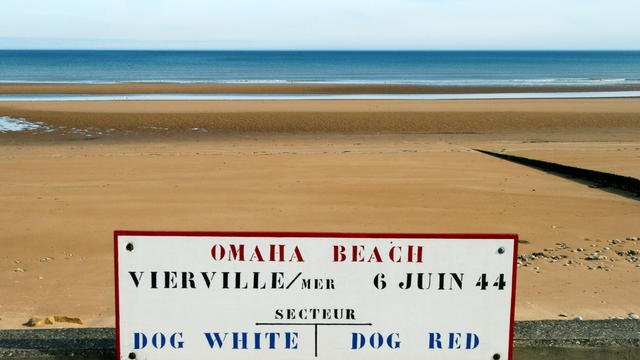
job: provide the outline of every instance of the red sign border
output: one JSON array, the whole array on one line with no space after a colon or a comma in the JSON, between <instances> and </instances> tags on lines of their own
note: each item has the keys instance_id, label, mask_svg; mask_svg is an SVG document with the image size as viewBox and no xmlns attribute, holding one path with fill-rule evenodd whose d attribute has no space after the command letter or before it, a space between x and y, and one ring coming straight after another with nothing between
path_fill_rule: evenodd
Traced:
<instances>
[{"instance_id":1,"label":"red sign border","mask_svg":"<svg viewBox=\"0 0 640 360\"><path fill-rule=\"evenodd\" d=\"M202 237L206 236L247 237L298 238L303 237L346 238L375 238L410 239L420 238L425 239L475 239L479 240L498 239L511 239L514 243L514 250L512 264L512 283L508 356L508 360L513 359L513 348L515 313L515 301L517 278L518 234L501 233L497 234L485 233L480 234L466 233L359 233L337 232L299 232L249 231L148 231L126 230L114 230L114 265L116 328L116 359L121 359L120 344L120 320L119 297L118 255L118 236L187 236Z\"/></svg>"}]
</instances>

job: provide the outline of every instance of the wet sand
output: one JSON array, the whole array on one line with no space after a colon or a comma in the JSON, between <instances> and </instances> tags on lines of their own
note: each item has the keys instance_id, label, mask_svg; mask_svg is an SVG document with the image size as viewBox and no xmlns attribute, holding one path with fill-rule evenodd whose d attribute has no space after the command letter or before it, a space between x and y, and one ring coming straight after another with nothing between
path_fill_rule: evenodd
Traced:
<instances>
[{"instance_id":1,"label":"wet sand","mask_svg":"<svg viewBox=\"0 0 640 360\"><path fill-rule=\"evenodd\" d=\"M0 84L0 94L49 94L53 93L66 94L116 94L139 93L191 93L200 94L204 93L215 94L223 93L228 94L260 94L264 93L279 94L424 94L493 93L501 93L583 91L623 91L640 90L640 85L609 85L587 86L452 86L401 84L339 84L315 83L276 84L210 83L155 83L144 82L140 83L85 84L45 83L6 83Z\"/></svg>"},{"instance_id":2,"label":"wet sand","mask_svg":"<svg viewBox=\"0 0 640 360\"><path fill-rule=\"evenodd\" d=\"M213 135L278 134L411 134L450 135L471 134L486 138L535 139L542 140L583 139L588 140L632 138L640 132L640 99L557 99L553 100L465 100L431 101L362 100L270 101L123 101L33 102L0 102L0 114L42 122L58 131L44 133L40 138L49 139L56 135L73 135L76 130L94 137L117 137L124 134L127 140L136 135L169 138ZM31 133L26 136L19 134L5 134L4 139L15 138L25 142L38 137Z\"/></svg>"},{"instance_id":3,"label":"wet sand","mask_svg":"<svg viewBox=\"0 0 640 360\"><path fill-rule=\"evenodd\" d=\"M21 103L0 105L0 114L45 121L57 131L22 134L0 134L0 242L0 328L18 328L32 316L61 315L81 317L87 326L114 326L112 235L114 229L161 230L250 230L373 232L519 232L522 263L518 275L516 318L520 320L573 318L600 319L640 312L640 266L616 252L640 251L640 241L624 240L640 234L640 201L481 154L470 149L482 148L636 176L640 157L640 103L630 100L576 100L413 102L373 101L268 103L250 102ZM67 134L61 127L95 128L89 134ZM607 256L606 261L583 259L596 250ZM546 255L531 259L537 251ZM97 134L113 127L115 132ZM144 129L143 125L167 129Z\"/></svg>"}]
</instances>

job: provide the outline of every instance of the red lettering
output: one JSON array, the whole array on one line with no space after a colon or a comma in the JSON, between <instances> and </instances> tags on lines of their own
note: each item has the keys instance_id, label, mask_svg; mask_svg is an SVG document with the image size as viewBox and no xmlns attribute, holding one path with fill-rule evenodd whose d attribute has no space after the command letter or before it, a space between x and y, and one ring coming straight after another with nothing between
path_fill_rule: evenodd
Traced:
<instances>
[{"instance_id":1,"label":"red lettering","mask_svg":"<svg viewBox=\"0 0 640 360\"><path fill-rule=\"evenodd\" d=\"M290 262L295 260L299 262L304 262L304 260L302 256L302 254L298 246L297 245L294 249L293 255L292 256L289 260Z\"/></svg>"},{"instance_id":2,"label":"red lettering","mask_svg":"<svg viewBox=\"0 0 640 360\"><path fill-rule=\"evenodd\" d=\"M252 255L250 259L250 261L256 261L263 262L264 260L264 259L258 246L256 246Z\"/></svg>"},{"instance_id":3,"label":"red lettering","mask_svg":"<svg viewBox=\"0 0 640 360\"><path fill-rule=\"evenodd\" d=\"M382 260L381 256L377 247L374 247L371 255L369 258L368 262L372 262L372 258L373 259L374 259L373 261L378 262L382 262Z\"/></svg>"},{"instance_id":4,"label":"red lettering","mask_svg":"<svg viewBox=\"0 0 640 360\"><path fill-rule=\"evenodd\" d=\"M226 252L224 247L218 244L216 244L212 247L211 251L211 255L214 260L218 261L224 258Z\"/></svg>"},{"instance_id":5,"label":"red lettering","mask_svg":"<svg viewBox=\"0 0 640 360\"><path fill-rule=\"evenodd\" d=\"M284 261L284 245L282 244L278 245L272 244L270 246L270 252L269 261L285 262Z\"/></svg>"},{"instance_id":6,"label":"red lettering","mask_svg":"<svg viewBox=\"0 0 640 360\"><path fill-rule=\"evenodd\" d=\"M231 243L230 248L229 261L233 260L240 261L244 261L244 249L245 245L243 244L238 245L232 244Z\"/></svg>"},{"instance_id":7,"label":"red lettering","mask_svg":"<svg viewBox=\"0 0 640 360\"><path fill-rule=\"evenodd\" d=\"M346 249L344 246L340 245L335 245L333 246L334 252L334 258L333 262L342 262L346 260L346 256L345 253Z\"/></svg>"},{"instance_id":8,"label":"red lettering","mask_svg":"<svg viewBox=\"0 0 640 360\"><path fill-rule=\"evenodd\" d=\"M407 261L410 262L422 263L422 255L423 251L422 246L413 247L415 246L409 244L408 249L408 257ZM416 259L414 262L414 255ZM415 252L414 254L414 250L415 248Z\"/></svg>"},{"instance_id":9,"label":"red lettering","mask_svg":"<svg viewBox=\"0 0 640 360\"><path fill-rule=\"evenodd\" d=\"M362 245L353 245L352 248L352 261L355 262L363 262L364 260L363 254L362 253L364 249L364 246Z\"/></svg>"},{"instance_id":10,"label":"red lettering","mask_svg":"<svg viewBox=\"0 0 640 360\"><path fill-rule=\"evenodd\" d=\"M391 261L396 262L398 263L402 261L402 257L400 253L401 253L401 248L397 246L393 246L389 251L389 257ZM396 250L398 250L399 254L398 253L396 258Z\"/></svg>"}]
</instances>

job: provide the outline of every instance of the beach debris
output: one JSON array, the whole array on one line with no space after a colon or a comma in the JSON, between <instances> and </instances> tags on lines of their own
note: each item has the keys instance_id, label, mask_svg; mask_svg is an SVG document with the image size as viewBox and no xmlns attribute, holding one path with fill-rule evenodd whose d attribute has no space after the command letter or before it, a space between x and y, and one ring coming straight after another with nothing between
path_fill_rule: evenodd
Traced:
<instances>
[{"instance_id":1,"label":"beach debris","mask_svg":"<svg viewBox=\"0 0 640 360\"><path fill-rule=\"evenodd\" d=\"M530 253L520 253L517 258L517 268L530 267L539 273L539 267L535 266L542 260L551 264L556 263L565 267L576 266L584 267L588 270L596 270L611 271L615 270L613 263L622 261L630 263L635 266L640 267L640 249L629 248L633 243L618 239L606 240L583 238L585 241L596 242L590 245L593 249L569 246L570 242L559 242L555 243L555 247L546 247L539 251L534 251ZM595 264L589 264L589 262L598 262ZM587 260L587 263L582 262L581 260Z\"/></svg>"},{"instance_id":2,"label":"beach debris","mask_svg":"<svg viewBox=\"0 0 640 360\"><path fill-rule=\"evenodd\" d=\"M628 316L629 319L638 320L640 320L640 315L633 313L629 313Z\"/></svg>"},{"instance_id":3,"label":"beach debris","mask_svg":"<svg viewBox=\"0 0 640 360\"><path fill-rule=\"evenodd\" d=\"M564 313L561 313L557 315L560 317L565 318L569 317Z\"/></svg>"},{"instance_id":4,"label":"beach debris","mask_svg":"<svg viewBox=\"0 0 640 360\"><path fill-rule=\"evenodd\" d=\"M32 317L25 323L22 325L29 327L41 327L45 325L52 324L53 324L52 320L48 317L46 318L42 318Z\"/></svg>"},{"instance_id":5,"label":"beach debris","mask_svg":"<svg viewBox=\"0 0 640 360\"><path fill-rule=\"evenodd\" d=\"M638 237L636 236L629 236L631 237L627 237L626 240L633 241L638 241Z\"/></svg>"},{"instance_id":6,"label":"beach debris","mask_svg":"<svg viewBox=\"0 0 640 360\"><path fill-rule=\"evenodd\" d=\"M581 321L584 319L580 316L576 316L572 319L574 320L577 321Z\"/></svg>"},{"instance_id":7,"label":"beach debris","mask_svg":"<svg viewBox=\"0 0 640 360\"><path fill-rule=\"evenodd\" d=\"M593 253L583 259L592 261L595 260L605 260L608 258L605 256L601 255L597 252L595 252Z\"/></svg>"},{"instance_id":8,"label":"beach debris","mask_svg":"<svg viewBox=\"0 0 640 360\"><path fill-rule=\"evenodd\" d=\"M45 256L47 257L43 257L38 261L43 262L48 262L52 260L54 260L54 258L53 257Z\"/></svg>"},{"instance_id":9,"label":"beach debris","mask_svg":"<svg viewBox=\"0 0 640 360\"><path fill-rule=\"evenodd\" d=\"M43 318L35 317L30 318L27 322L22 325L29 327L41 327L47 325L52 325L56 323L70 323L74 324L83 325L83 321L77 317L71 317L59 315L55 315L49 316Z\"/></svg>"},{"instance_id":10,"label":"beach debris","mask_svg":"<svg viewBox=\"0 0 640 360\"><path fill-rule=\"evenodd\" d=\"M14 272L18 272L22 273L25 272L25 269L21 268L22 267L18 267L13 269Z\"/></svg>"},{"instance_id":11,"label":"beach debris","mask_svg":"<svg viewBox=\"0 0 640 360\"><path fill-rule=\"evenodd\" d=\"M72 317L55 315L54 318L55 322L71 323L81 325L83 325L83 321L78 317Z\"/></svg>"}]
</instances>

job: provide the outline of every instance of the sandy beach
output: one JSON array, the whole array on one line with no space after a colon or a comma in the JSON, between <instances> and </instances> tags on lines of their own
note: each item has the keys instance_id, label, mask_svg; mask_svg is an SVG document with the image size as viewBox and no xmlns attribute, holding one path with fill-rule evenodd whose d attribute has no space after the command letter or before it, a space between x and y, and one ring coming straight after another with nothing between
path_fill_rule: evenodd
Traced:
<instances>
[{"instance_id":1,"label":"sandy beach","mask_svg":"<svg viewBox=\"0 0 640 360\"><path fill-rule=\"evenodd\" d=\"M640 101L636 99L591 99L579 100L396 101L306 101L28 102L0 103L0 114L44 123L47 130L0 134L0 244L0 328L20 328L31 316L63 315L80 317L87 326L114 326L112 235L115 229L156 230L247 230L377 232L483 232L520 234L522 262L518 275L516 319L603 319L640 312L640 262L630 262L640 249L639 201L635 199L478 153L474 147L636 177L640 176ZM585 260L595 250L606 256L606 260ZM114 93L106 84L102 91Z\"/></svg>"}]
</instances>

